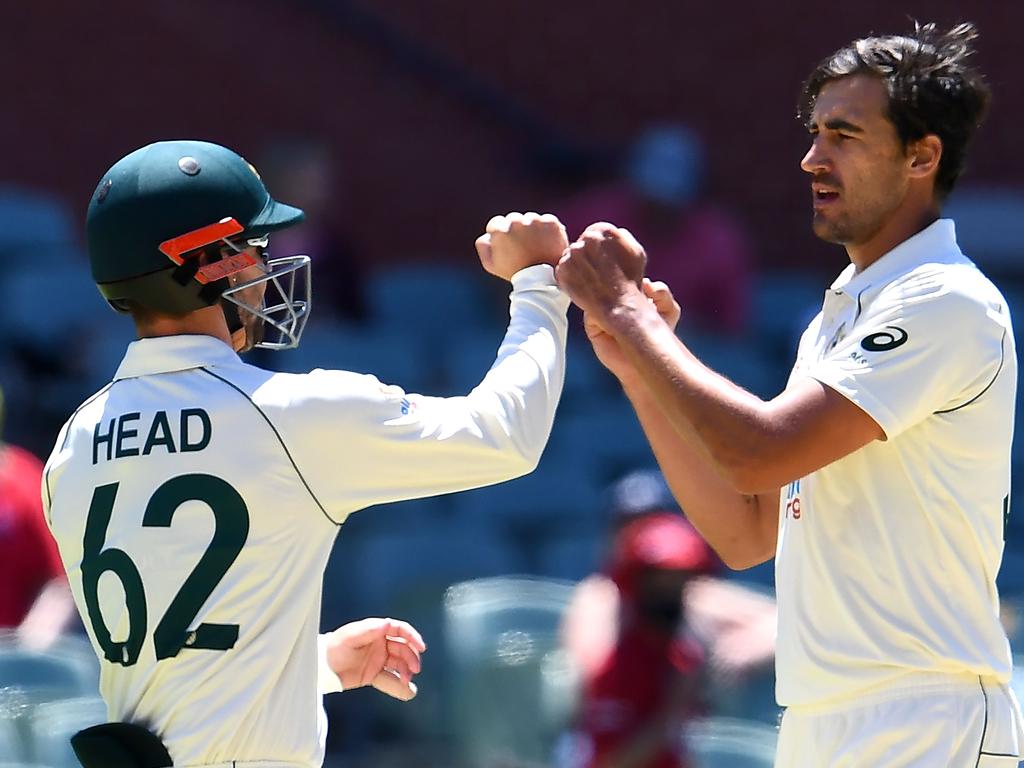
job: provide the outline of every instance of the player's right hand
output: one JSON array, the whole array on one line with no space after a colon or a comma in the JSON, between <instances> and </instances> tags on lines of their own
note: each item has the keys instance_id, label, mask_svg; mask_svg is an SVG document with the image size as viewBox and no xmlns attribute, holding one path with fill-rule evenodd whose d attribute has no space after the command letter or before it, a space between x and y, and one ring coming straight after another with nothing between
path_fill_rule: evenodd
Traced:
<instances>
[{"instance_id":1,"label":"player's right hand","mask_svg":"<svg viewBox=\"0 0 1024 768\"><path fill-rule=\"evenodd\" d=\"M419 632L407 622L388 618L368 618L346 624L328 634L327 663L340 680L345 690L371 685L378 690L396 699L407 701L415 697L417 689L411 678L421 670L420 656L427 648Z\"/></svg>"},{"instance_id":2,"label":"player's right hand","mask_svg":"<svg viewBox=\"0 0 1024 768\"><path fill-rule=\"evenodd\" d=\"M476 248L483 268L489 273L509 281L515 273L527 267L540 264L555 266L568 246L568 240L565 228L554 214L544 214L511 212L503 216L493 216L486 226L486 233L476 240Z\"/></svg>"}]
</instances>

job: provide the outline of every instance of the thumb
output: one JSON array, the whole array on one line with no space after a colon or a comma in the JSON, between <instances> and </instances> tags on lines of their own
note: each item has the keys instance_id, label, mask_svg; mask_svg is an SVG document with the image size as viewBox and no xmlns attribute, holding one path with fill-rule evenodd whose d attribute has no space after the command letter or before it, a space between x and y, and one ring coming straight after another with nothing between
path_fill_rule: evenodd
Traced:
<instances>
[{"instance_id":1,"label":"thumb","mask_svg":"<svg viewBox=\"0 0 1024 768\"><path fill-rule=\"evenodd\" d=\"M403 682L398 674L392 671L385 669L377 674L373 679L372 684L375 689L393 698L403 701L408 701L412 699L417 695L418 689L415 683L411 682Z\"/></svg>"},{"instance_id":2,"label":"thumb","mask_svg":"<svg viewBox=\"0 0 1024 768\"><path fill-rule=\"evenodd\" d=\"M475 245L478 256L483 266L486 268L490 266L492 262L491 235L488 233L476 238Z\"/></svg>"}]
</instances>

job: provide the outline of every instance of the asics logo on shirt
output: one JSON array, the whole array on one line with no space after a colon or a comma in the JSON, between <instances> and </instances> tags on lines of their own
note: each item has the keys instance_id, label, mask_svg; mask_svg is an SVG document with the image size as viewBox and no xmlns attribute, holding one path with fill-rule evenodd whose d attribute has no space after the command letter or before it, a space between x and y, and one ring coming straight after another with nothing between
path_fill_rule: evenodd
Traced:
<instances>
[{"instance_id":1,"label":"asics logo on shirt","mask_svg":"<svg viewBox=\"0 0 1024 768\"><path fill-rule=\"evenodd\" d=\"M896 326L885 326L886 330L869 335L862 340L861 346L865 351L874 352L888 351L897 348L905 343L908 339L908 335L906 331Z\"/></svg>"}]
</instances>

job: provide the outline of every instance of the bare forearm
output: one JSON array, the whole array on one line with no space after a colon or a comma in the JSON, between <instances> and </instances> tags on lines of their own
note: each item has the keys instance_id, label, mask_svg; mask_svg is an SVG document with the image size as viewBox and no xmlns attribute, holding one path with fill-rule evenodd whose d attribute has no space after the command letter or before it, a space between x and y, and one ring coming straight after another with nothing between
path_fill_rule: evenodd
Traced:
<instances>
[{"instance_id":1,"label":"bare forearm","mask_svg":"<svg viewBox=\"0 0 1024 768\"><path fill-rule=\"evenodd\" d=\"M675 497L690 520L728 566L735 568L746 568L763 562L774 555L777 528L778 492L750 496L739 493L720 475L716 466L693 429L685 422L676 426L669 421L645 382L638 378L623 381L624 389L634 408L664 475Z\"/></svg>"},{"instance_id":2,"label":"bare forearm","mask_svg":"<svg viewBox=\"0 0 1024 768\"><path fill-rule=\"evenodd\" d=\"M735 489L748 493L771 492L785 484L778 466L781 446L787 441L786 424L774 418L769 404L703 365L676 337L671 329L655 314L623 308L611 324L619 344L656 401L663 415L678 433L697 446L721 477Z\"/></svg>"}]
</instances>

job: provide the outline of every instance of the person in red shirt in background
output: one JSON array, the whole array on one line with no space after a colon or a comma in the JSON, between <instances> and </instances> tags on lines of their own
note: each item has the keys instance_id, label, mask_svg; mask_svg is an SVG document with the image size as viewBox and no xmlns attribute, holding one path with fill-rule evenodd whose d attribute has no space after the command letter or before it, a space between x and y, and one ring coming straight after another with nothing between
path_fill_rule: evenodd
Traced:
<instances>
[{"instance_id":1,"label":"person in red shirt in background","mask_svg":"<svg viewBox=\"0 0 1024 768\"><path fill-rule=\"evenodd\" d=\"M684 753L683 733L685 722L704 713L704 653L698 641L689 634L684 602L679 598L687 581L713 571L718 561L692 526L678 513L665 512L640 516L621 529L614 542L609 573L620 595L618 638L604 662L585 677L577 735L577 765L589 768L686 768L690 765Z\"/></svg>"},{"instance_id":2,"label":"person in red shirt in background","mask_svg":"<svg viewBox=\"0 0 1024 768\"><path fill-rule=\"evenodd\" d=\"M44 520L41 500L42 462L28 451L6 443L0 439L0 585L0 628L16 628L19 639L27 647L41 649L48 647L58 637L77 614L57 548ZM2 435L4 411L3 395L0 391L0 435Z\"/></svg>"},{"instance_id":3,"label":"person in red shirt in background","mask_svg":"<svg viewBox=\"0 0 1024 768\"><path fill-rule=\"evenodd\" d=\"M748 236L731 212L708 201L703 194L705 150L695 133L682 125L666 124L649 127L633 142L627 151L621 180L585 191L558 209L558 214L571 234L578 234L595 221L610 221L631 231L646 247L649 258L648 268L651 279L667 282L680 305L685 307L687 328L707 333L735 336L745 332L748 317L753 249Z\"/></svg>"}]
</instances>

